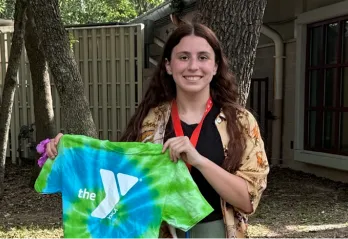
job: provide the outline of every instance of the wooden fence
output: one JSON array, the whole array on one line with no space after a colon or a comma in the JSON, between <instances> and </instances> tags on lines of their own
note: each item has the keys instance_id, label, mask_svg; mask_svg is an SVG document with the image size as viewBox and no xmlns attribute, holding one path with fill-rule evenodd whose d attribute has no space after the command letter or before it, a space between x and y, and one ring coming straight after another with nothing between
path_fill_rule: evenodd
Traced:
<instances>
[{"instance_id":1,"label":"wooden fence","mask_svg":"<svg viewBox=\"0 0 348 239\"><path fill-rule=\"evenodd\" d=\"M144 27L141 23L133 25L86 27L68 28L73 50L84 84L84 91L89 103L93 118L99 133L99 138L115 141L119 138L126 125L141 99L143 87L143 57L144 51L143 47ZM21 61L18 76L18 83L16 91L13 111L11 119L10 139L7 152L7 156L12 158L13 163L17 163L19 140L17 139L21 126L35 124L33 104L33 96L29 65L25 51L21 57ZM2 91L9 56L12 32L0 33L0 94ZM59 97L52 80L51 82L53 103L56 127L58 131L64 131L64 119L60 105ZM29 153L24 141L22 148L23 156L27 157Z\"/></svg>"}]
</instances>

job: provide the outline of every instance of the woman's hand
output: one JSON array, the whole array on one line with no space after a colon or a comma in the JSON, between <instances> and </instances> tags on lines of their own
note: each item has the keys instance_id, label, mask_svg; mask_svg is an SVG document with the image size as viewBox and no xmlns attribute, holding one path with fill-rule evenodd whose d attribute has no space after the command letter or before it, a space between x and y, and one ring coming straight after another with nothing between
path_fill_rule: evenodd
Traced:
<instances>
[{"instance_id":1,"label":"woman's hand","mask_svg":"<svg viewBox=\"0 0 348 239\"><path fill-rule=\"evenodd\" d=\"M59 133L55 138L50 140L50 141L46 146L46 152L48 156L50 159L54 159L57 155L58 154L57 150L57 146L60 140L60 138L64 135L61 133Z\"/></svg>"},{"instance_id":2,"label":"woman's hand","mask_svg":"<svg viewBox=\"0 0 348 239\"><path fill-rule=\"evenodd\" d=\"M173 162L177 162L180 158L186 162L194 167L196 167L200 164L206 159L201 155L198 152L192 144L187 136L182 136L180 137L176 137L168 139L164 144L162 152L165 152L168 148L170 151L170 157Z\"/></svg>"}]
</instances>

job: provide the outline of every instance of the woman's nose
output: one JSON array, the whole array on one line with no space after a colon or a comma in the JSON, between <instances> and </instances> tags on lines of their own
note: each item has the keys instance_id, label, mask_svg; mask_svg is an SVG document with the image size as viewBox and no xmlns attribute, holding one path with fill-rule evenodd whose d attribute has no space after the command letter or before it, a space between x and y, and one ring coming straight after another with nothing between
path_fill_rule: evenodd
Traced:
<instances>
[{"instance_id":1,"label":"woman's nose","mask_svg":"<svg viewBox=\"0 0 348 239\"><path fill-rule=\"evenodd\" d=\"M189 65L188 69L191 70L196 70L200 67L198 67L198 63L196 59L192 58L191 60L190 58Z\"/></svg>"}]
</instances>

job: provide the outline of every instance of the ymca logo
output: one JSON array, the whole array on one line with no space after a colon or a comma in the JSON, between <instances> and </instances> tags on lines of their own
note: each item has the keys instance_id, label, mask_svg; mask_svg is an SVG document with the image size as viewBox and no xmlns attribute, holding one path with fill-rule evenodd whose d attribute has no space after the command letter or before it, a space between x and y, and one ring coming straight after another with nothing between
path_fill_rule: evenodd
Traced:
<instances>
[{"instance_id":1,"label":"ymca logo","mask_svg":"<svg viewBox=\"0 0 348 239\"><path fill-rule=\"evenodd\" d=\"M115 175L111 170L100 169L100 173L105 193L105 197L103 200L92 213L91 216L103 219L112 212L114 208L120 200L120 193L123 197L139 180L138 178L130 175L118 173L116 178ZM80 189L78 197L81 198L86 198L94 201L96 195L94 193L90 193L85 190Z\"/></svg>"}]
</instances>

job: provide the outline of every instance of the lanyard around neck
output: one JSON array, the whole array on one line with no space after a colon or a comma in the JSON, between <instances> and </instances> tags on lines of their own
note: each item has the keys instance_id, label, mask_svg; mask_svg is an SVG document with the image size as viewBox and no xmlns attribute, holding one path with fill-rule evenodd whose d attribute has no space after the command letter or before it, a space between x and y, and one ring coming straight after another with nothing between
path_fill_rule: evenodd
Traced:
<instances>
[{"instance_id":1,"label":"lanyard around neck","mask_svg":"<svg viewBox=\"0 0 348 239\"><path fill-rule=\"evenodd\" d=\"M190 139L191 144L195 147L197 146L198 139L200 134L204 119L211 109L213 105L212 98L210 97L207 102L206 104L206 108L202 118L200 122L196 127L191 136ZM178 111L176 100L173 100L172 105L171 116L175 133L176 137L183 136L184 136L184 134L181 123ZM191 168L191 165L190 165L186 163L186 164L190 171Z\"/></svg>"}]
</instances>

